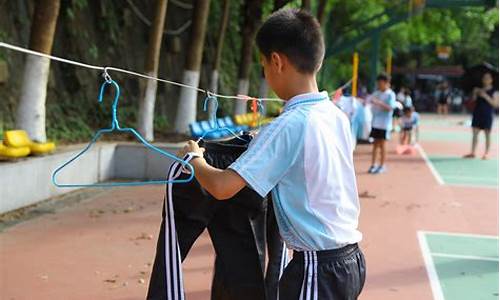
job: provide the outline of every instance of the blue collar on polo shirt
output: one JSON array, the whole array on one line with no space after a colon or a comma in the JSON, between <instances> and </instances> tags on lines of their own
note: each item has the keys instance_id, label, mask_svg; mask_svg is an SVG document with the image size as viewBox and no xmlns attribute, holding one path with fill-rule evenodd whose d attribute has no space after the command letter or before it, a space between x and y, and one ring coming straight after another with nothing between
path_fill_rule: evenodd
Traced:
<instances>
[{"instance_id":1,"label":"blue collar on polo shirt","mask_svg":"<svg viewBox=\"0 0 500 300\"><path fill-rule=\"evenodd\" d=\"M290 110L291 109L299 105L310 104L312 104L326 100L329 98L328 94L325 90L321 92L315 92L296 95L286 102L285 106L284 107L284 111Z\"/></svg>"}]
</instances>

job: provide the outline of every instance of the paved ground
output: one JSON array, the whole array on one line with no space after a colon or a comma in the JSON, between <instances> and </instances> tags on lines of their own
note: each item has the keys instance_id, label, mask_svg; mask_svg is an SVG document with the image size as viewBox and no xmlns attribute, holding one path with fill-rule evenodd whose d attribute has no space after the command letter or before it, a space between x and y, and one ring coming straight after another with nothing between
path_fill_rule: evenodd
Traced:
<instances>
[{"instance_id":1,"label":"paved ground","mask_svg":"<svg viewBox=\"0 0 500 300\"><path fill-rule=\"evenodd\" d=\"M498 266L490 263L498 259L498 250L490 241L498 237L498 170L491 166L499 164L496 154L487 163L477 160L465 162L456 158L468 151L469 129L459 124L465 117L441 119L424 116L421 143L423 151L415 156L402 156L395 154L393 143L389 157L389 173L374 176L366 174L370 157L370 145L360 145L356 152L356 167L362 204L361 229L364 234L363 248L368 261L368 279L361 299L434 299L473 299L498 299ZM100 191L86 190L83 200L72 201L82 193L69 194L64 201L72 204L62 208L49 204L34 211L36 216L14 225L3 224L3 229L0 233L0 299L144 299L150 272L160 220L163 187L137 187ZM197 243L183 266L188 299L208 299L214 253L206 234ZM487 235L484 246L464 252L456 252L462 246L478 242L459 240L439 232L466 234ZM460 182L450 182L447 178L452 170L467 165L465 171L459 172ZM440 167L438 157L454 158L451 166ZM487 185L476 177L487 176ZM497 141L491 153L498 153ZM471 260L470 255L481 259Z\"/></svg>"}]
</instances>

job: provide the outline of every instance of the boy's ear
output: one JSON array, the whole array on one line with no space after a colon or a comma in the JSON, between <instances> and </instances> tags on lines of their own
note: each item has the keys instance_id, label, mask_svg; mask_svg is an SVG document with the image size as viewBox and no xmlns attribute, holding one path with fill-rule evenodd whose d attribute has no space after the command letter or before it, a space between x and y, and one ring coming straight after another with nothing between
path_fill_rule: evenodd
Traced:
<instances>
[{"instance_id":1,"label":"boy's ear","mask_svg":"<svg viewBox=\"0 0 500 300\"><path fill-rule=\"evenodd\" d=\"M282 72L284 63L283 59L280 54L276 52L272 52L270 56L270 62L273 68L279 72Z\"/></svg>"}]
</instances>

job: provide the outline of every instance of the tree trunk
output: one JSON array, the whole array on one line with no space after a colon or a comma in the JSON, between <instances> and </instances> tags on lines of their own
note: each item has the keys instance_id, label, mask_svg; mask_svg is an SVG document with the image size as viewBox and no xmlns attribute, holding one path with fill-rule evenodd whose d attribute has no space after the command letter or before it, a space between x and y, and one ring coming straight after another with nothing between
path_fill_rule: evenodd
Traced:
<instances>
[{"instance_id":1,"label":"tree trunk","mask_svg":"<svg viewBox=\"0 0 500 300\"><path fill-rule=\"evenodd\" d=\"M317 16L318 22L322 25L324 25L327 7L327 0L319 0L317 12Z\"/></svg>"},{"instance_id":2,"label":"tree trunk","mask_svg":"<svg viewBox=\"0 0 500 300\"><path fill-rule=\"evenodd\" d=\"M240 78L238 81L238 85L237 94L240 95L248 95L249 89L249 79L247 78ZM247 100L236 100L235 105L234 114L236 115L243 114L247 112Z\"/></svg>"},{"instance_id":3,"label":"tree trunk","mask_svg":"<svg viewBox=\"0 0 500 300\"><path fill-rule=\"evenodd\" d=\"M311 0L302 0L302 2L301 9L311 11Z\"/></svg>"},{"instance_id":4,"label":"tree trunk","mask_svg":"<svg viewBox=\"0 0 500 300\"><path fill-rule=\"evenodd\" d=\"M199 82L201 61L202 59L203 47L205 38L206 26L209 10L210 0L195 0L193 10L193 20L190 37L190 42L187 54L182 83L193 86L198 86ZM179 133L188 133L189 129L189 124L196 120L196 110L197 90L182 87L180 94L180 101L178 107L175 124L175 131Z\"/></svg>"},{"instance_id":5,"label":"tree trunk","mask_svg":"<svg viewBox=\"0 0 500 300\"><path fill-rule=\"evenodd\" d=\"M212 92L217 93L218 89L219 70L221 58L225 35L228 23L230 3L229 0L224 0L223 5L223 11L220 24L215 56L213 64L213 68L211 76L210 89ZM210 100L208 110L208 115L213 115L215 108L215 103Z\"/></svg>"},{"instance_id":6,"label":"tree trunk","mask_svg":"<svg viewBox=\"0 0 500 300\"><path fill-rule=\"evenodd\" d=\"M242 31L242 44L239 71L238 94L246 95L248 94L250 69L253 55L254 38L261 21L262 13L262 4L263 0L246 0L242 8L242 14L244 17L244 21ZM246 100L237 100L235 104L234 114L239 114L246 113Z\"/></svg>"},{"instance_id":7,"label":"tree trunk","mask_svg":"<svg viewBox=\"0 0 500 300\"><path fill-rule=\"evenodd\" d=\"M156 77L158 73L159 59L166 14L167 8L168 0L157 0L155 8L155 16L150 31L148 50L145 65L145 71L148 76ZM154 113L157 88L157 81L148 79L144 95L139 104L138 127L139 131L147 141L154 141Z\"/></svg>"},{"instance_id":8,"label":"tree trunk","mask_svg":"<svg viewBox=\"0 0 500 300\"><path fill-rule=\"evenodd\" d=\"M46 142L45 120L46 116L45 106L48 77L50 69L50 60L39 56L29 55L26 60L24 68L23 82L20 99L16 114L16 127L27 131L28 135L35 141ZM60 0L40 0L35 2L35 7L31 29L29 48L33 50L47 54L51 53L60 4Z\"/></svg>"}]
</instances>

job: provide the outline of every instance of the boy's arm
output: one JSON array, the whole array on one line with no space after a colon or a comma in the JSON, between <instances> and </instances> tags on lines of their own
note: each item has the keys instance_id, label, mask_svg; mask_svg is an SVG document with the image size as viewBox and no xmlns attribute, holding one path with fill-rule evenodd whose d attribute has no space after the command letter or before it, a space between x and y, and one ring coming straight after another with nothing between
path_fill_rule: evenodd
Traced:
<instances>
[{"instance_id":1,"label":"boy's arm","mask_svg":"<svg viewBox=\"0 0 500 300\"><path fill-rule=\"evenodd\" d=\"M375 97L374 98L374 103L379 106L386 111L392 111L395 106L395 102L396 100L395 95L391 95L389 100L387 104L387 102L382 100Z\"/></svg>"},{"instance_id":2,"label":"boy's arm","mask_svg":"<svg viewBox=\"0 0 500 300\"><path fill-rule=\"evenodd\" d=\"M380 100L376 98L373 100L373 104L374 103L379 106L383 109L387 111L391 111L392 109L392 107L384 102L385 101Z\"/></svg>"},{"instance_id":3,"label":"boy's arm","mask_svg":"<svg viewBox=\"0 0 500 300\"><path fill-rule=\"evenodd\" d=\"M199 153L201 157L196 157L191 160L190 163L193 167L195 171L195 177L203 188L209 192L212 196L218 200L227 200L233 196L246 186L246 182L239 174L229 169L224 170L215 168L208 164L203 157L204 148L200 148L198 144L194 141L189 141L183 149L178 154L179 157L184 157L185 154L189 152Z\"/></svg>"}]
</instances>

